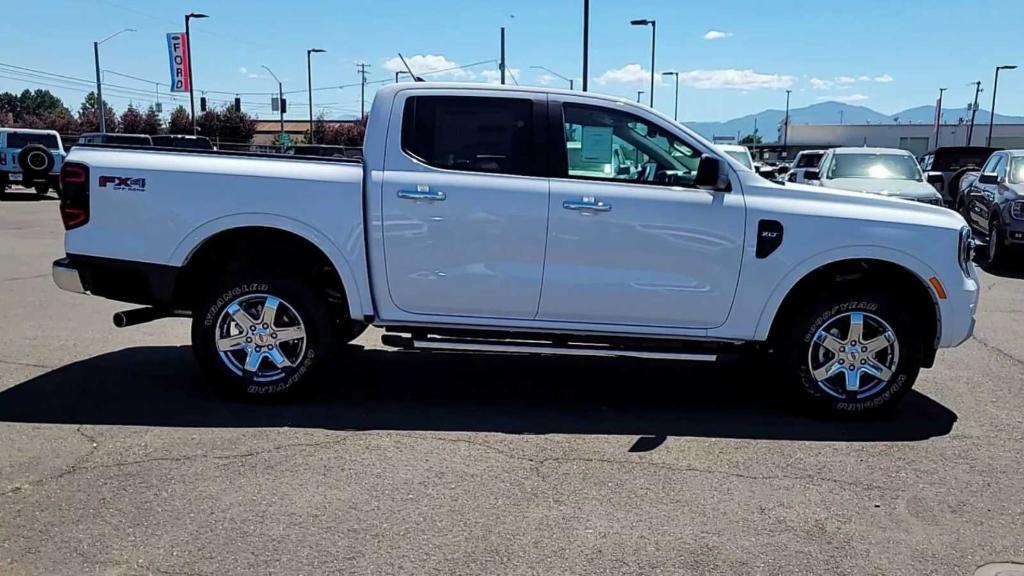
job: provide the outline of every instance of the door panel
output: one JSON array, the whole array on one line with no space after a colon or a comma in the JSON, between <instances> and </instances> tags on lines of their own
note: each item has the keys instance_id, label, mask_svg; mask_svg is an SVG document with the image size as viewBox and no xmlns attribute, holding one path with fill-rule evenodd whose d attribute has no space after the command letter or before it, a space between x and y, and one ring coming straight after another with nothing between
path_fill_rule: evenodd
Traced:
<instances>
[{"instance_id":1,"label":"door panel","mask_svg":"<svg viewBox=\"0 0 1024 576\"><path fill-rule=\"evenodd\" d=\"M730 193L654 184L661 177L680 183L692 182L691 161L666 159L657 147L646 148L645 139L682 139L663 126L640 130L644 138L622 132L613 110L610 117L591 116L615 137L576 129L590 120L567 121L562 135L580 133L580 143L569 141L563 174L606 174L588 179L556 178L551 181L550 219L543 289L538 319L547 320L688 328L711 328L724 324L735 294L742 254L745 219L743 198L738 186ZM576 164L575 157L590 159L589 165ZM609 159L608 168L601 169L601 161ZM671 143L666 149L676 155ZM609 144L612 152L602 151Z\"/></svg>"},{"instance_id":2,"label":"door panel","mask_svg":"<svg viewBox=\"0 0 1024 576\"><path fill-rule=\"evenodd\" d=\"M547 178L527 175L535 171L534 150L543 150L544 125L534 126L537 103L527 94L513 110L503 109L498 99L493 110L474 97L487 92L467 89L466 102L452 100L429 106L422 104L430 95L419 101L419 124L403 129L403 139L410 134L430 142L422 143L419 159L397 144L388 143L382 192L382 205L386 275L391 299L397 307L412 314L507 318L534 318L537 309L542 276L549 193ZM414 91L395 105L391 126L400 125L405 100L418 93ZM530 154L528 161L515 157Z\"/></svg>"}]
</instances>

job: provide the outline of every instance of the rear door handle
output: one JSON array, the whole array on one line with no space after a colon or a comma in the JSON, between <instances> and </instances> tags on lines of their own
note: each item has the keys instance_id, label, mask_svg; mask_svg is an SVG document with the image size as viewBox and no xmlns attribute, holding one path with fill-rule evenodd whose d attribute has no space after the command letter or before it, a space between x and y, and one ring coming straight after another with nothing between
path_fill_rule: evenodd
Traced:
<instances>
[{"instance_id":1,"label":"rear door handle","mask_svg":"<svg viewBox=\"0 0 1024 576\"><path fill-rule=\"evenodd\" d=\"M443 201L446 199L446 194L441 191L432 191L426 186L417 187L417 190L399 190L397 194L399 198L414 200Z\"/></svg>"},{"instance_id":2,"label":"rear door handle","mask_svg":"<svg viewBox=\"0 0 1024 576\"><path fill-rule=\"evenodd\" d=\"M610 204L593 198L584 198L580 200L567 200L563 202L563 209L596 212L607 212L611 211L612 207Z\"/></svg>"}]
</instances>

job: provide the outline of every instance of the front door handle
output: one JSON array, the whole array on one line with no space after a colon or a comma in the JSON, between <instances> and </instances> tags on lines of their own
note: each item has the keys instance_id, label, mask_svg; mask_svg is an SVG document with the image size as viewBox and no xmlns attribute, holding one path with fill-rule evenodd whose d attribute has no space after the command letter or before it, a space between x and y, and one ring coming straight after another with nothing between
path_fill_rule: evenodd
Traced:
<instances>
[{"instance_id":1,"label":"front door handle","mask_svg":"<svg viewBox=\"0 0 1024 576\"><path fill-rule=\"evenodd\" d=\"M399 198L415 200L442 201L446 200L446 194L441 191L431 191L427 186L417 187L417 190L399 190L397 194Z\"/></svg>"},{"instance_id":2,"label":"front door handle","mask_svg":"<svg viewBox=\"0 0 1024 576\"><path fill-rule=\"evenodd\" d=\"M573 210L595 212L607 212L611 211L612 207L610 204L593 198L584 198L580 200L567 200L563 202L563 209Z\"/></svg>"}]
</instances>

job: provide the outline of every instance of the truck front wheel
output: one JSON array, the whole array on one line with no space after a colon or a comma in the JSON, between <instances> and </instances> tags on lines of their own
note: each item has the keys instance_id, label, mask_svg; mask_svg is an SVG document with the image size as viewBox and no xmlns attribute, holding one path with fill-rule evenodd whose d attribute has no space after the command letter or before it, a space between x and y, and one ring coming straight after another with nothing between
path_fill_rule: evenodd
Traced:
<instances>
[{"instance_id":1,"label":"truck front wheel","mask_svg":"<svg viewBox=\"0 0 1024 576\"><path fill-rule=\"evenodd\" d=\"M194 353L208 380L226 392L247 398L260 398L281 396L304 387L317 376L334 344L334 332L325 303L314 289L298 281L254 273L229 273L195 308L192 323L192 340Z\"/></svg>"},{"instance_id":2,"label":"truck front wheel","mask_svg":"<svg viewBox=\"0 0 1024 576\"><path fill-rule=\"evenodd\" d=\"M853 414L873 412L894 406L909 392L921 368L923 347L920 334L898 297L868 289L861 290L838 287L814 298L795 313L781 344L780 357L788 377L796 382L802 397L817 409L834 414Z\"/></svg>"}]
</instances>

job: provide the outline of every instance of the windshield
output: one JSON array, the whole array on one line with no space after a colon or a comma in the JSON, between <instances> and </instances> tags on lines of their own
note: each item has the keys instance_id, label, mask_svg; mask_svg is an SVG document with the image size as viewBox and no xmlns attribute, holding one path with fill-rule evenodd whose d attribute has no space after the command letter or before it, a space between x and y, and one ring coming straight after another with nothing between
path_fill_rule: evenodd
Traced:
<instances>
[{"instance_id":1,"label":"windshield","mask_svg":"<svg viewBox=\"0 0 1024 576\"><path fill-rule=\"evenodd\" d=\"M806 153L800 155L795 168L817 168L823 156L822 153Z\"/></svg>"},{"instance_id":2,"label":"windshield","mask_svg":"<svg viewBox=\"0 0 1024 576\"><path fill-rule=\"evenodd\" d=\"M836 154L831 164L827 177L831 179L846 178L858 178L923 181L922 175L916 160L913 156L900 154L879 154L863 153L861 154Z\"/></svg>"},{"instance_id":3,"label":"windshield","mask_svg":"<svg viewBox=\"0 0 1024 576\"><path fill-rule=\"evenodd\" d=\"M726 153L730 156L735 159L748 168L753 168L749 155L746 151L736 150L727 150Z\"/></svg>"},{"instance_id":4,"label":"windshield","mask_svg":"<svg viewBox=\"0 0 1024 576\"><path fill-rule=\"evenodd\" d=\"M1020 184L1024 183L1024 156L1013 156L1009 173L1009 181L1014 184Z\"/></svg>"}]
</instances>

